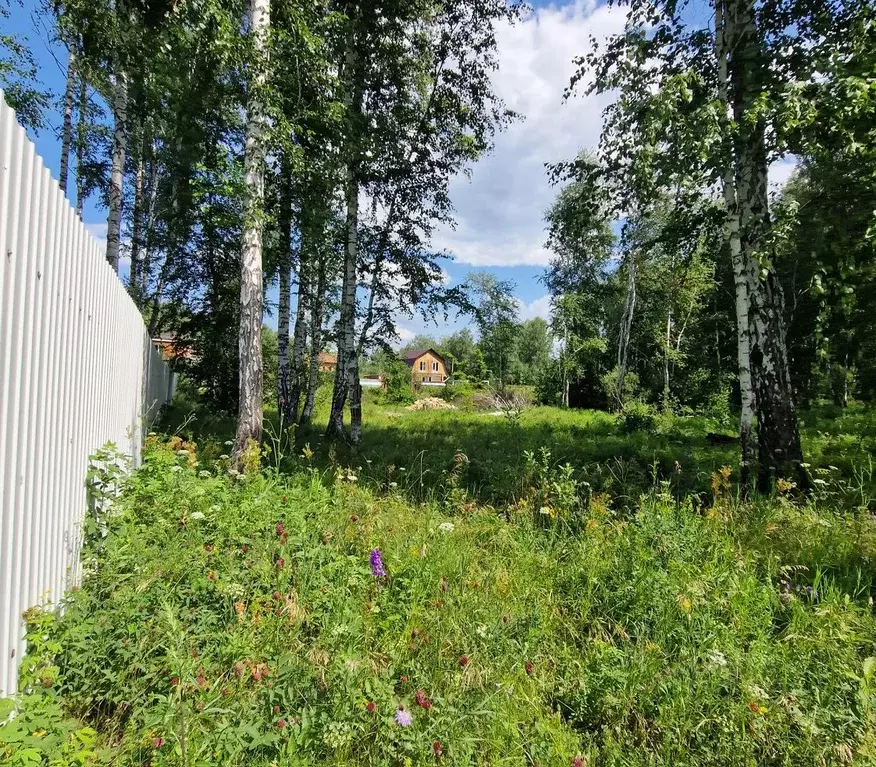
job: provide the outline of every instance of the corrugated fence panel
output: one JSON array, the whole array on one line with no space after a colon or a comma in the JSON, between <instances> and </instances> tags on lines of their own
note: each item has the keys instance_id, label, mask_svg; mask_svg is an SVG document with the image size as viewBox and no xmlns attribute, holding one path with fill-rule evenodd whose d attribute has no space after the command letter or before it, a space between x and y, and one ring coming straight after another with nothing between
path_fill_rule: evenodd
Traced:
<instances>
[{"instance_id":1,"label":"corrugated fence panel","mask_svg":"<svg viewBox=\"0 0 876 767\"><path fill-rule=\"evenodd\" d=\"M85 479L89 456L109 441L139 463L142 435L174 393L174 376L151 343L136 306L105 259L101 248L81 223L0 94L0 380L0 696L15 692L17 668L24 651L22 613L31 605L58 600L78 578L81 521L86 508Z\"/></svg>"}]
</instances>

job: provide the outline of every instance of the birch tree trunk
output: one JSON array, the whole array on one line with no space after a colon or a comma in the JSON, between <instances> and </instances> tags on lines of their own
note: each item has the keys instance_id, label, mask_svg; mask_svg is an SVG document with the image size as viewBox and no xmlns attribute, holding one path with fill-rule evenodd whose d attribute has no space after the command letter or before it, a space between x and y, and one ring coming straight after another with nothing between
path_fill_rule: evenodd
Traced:
<instances>
[{"instance_id":1,"label":"birch tree trunk","mask_svg":"<svg viewBox=\"0 0 876 767\"><path fill-rule=\"evenodd\" d=\"M727 49L733 52L730 58L734 124L738 133L737 171L736 176L742 252L749 297L750 362L753 375L758 432L758 489L763 493L771 490L776 477L796 475L801 487L809 487L809 479L805 471L791 383L784 322L784 298L777 277L765 255L771 223L769 215L766 138L766 126L764 118L752 119L767 74L755 18L754 0L731 0L729 18L733 18L735 36L726 41Z\"/></svg>"},{"instance_id":2,"label":"birch tree trunk","mask_svg":"<svg viewBox=\"0 0 876 767\"><path fill-rule=\"evenodd\" d=\"M108 198L109 206L107 225L107 242L106 259L118 274L120 245L125 159L127 144L127 116L128 88L126 72L119 67L115 77L112 108L114 123L113 144L110 181Z\"/></svg>"},{"instance_id":3,"label":"birch tree trunk","mask_svg":"<svg viewBox=\"0 0 876 767\"><path fill-rule=\"evenodd\" d=\"M618 370L615 396L619 407L623 407L623 389L628 359L628 349L637 297L636 290L636 263L635 254L630 252L627 259L627 290L624 310L619 331L617 365Z\"/></svg>"},{"instance_id":4,"label":"birch tree trunk","mask_svg":"<svg viewBox=\"0 0 876 767\"><path fill-rule=\"evenodd\" d=\"M59 182L61 189L66 197L67 192L69 173L69 162L71 150L73 126L73 114L77 73L77 58L75 45L71 42L68 46L69 54L66 81L62 130L62 144L60 161Z\"/></svg>"},{"instance_id":5,"label":"birch tree trunk","mask_svg":"<svg viewBox=\"0 0 876 767\"><path fill-rule=\"evenodd\" d=\"M85 179L84 172L87 123L88 100L87 95L87 80L84 71L79 71L79 104L77 120L77 130L76 153L77 167L76 188L77 192L76 199L76 214L82 220L85 193Z\"/></svg>"},{"instance_id":6,"label":"birch tree trunk","mask_svg":"<svg viewBox=\"0 0 876 767\"><path fill-rule=\"evenodd\" d=\"M338 438L343 436L343 414L347 396L350 396L351 424L351 441L358 441L353 435L354 419L358 414L358 431L361 432L361 400L356 398L354 390L358 384L358 366L355 329L358 243L358 200L359 186L354 169L348 163L345 186L346 222L346 240L340 311L338 326L338 360L327 435ZM354 413L354 407L358 407L359 414Z\"/></svg>"},{"instance_id":7,"label":"birch tree trunk","mask_svg":"<svg viewBox=\"0 0 876 767\"><path fill-rule=\"evenodd\" d=\"M150 142L148 184L147 182L148 194L145 199L145 207L143 216L144 222L144 233L142 237L143 247L140 275L140 282L137 287L142 305L145 305L151 276L152 264L152 256L154 249L154 239L156 207L158 188L158 162L156 141L153 137Z\"/></svg>"},{"instance_id":8,"label":"birch tree trunk","mask_svg":"<svg viewBox=\"0 0 876 767\"><path fill-rule=\"evenodd\" d=\"M284 426L294 423L290 402L289 338L290 324L291 280L291 228L292 224L291 195L291 179L288 175L288 169L284 167L283 172L280 212L278 218L278 225L280 237L279 293L278 310L278 367L277 371L278 409Z\"/></svg>"},{"instance_id":9,"label":"birch tree trunk","mask_svg":"<svg viewBox=\"0 0 876 767\"><path fill-rule=\"evenodd\" d=\"M750 474L754 459L754 443L752 439L755 407L750 360L750 299L741 242L739 209L737 200L734 167L735 152L732 141L725 162L722 185L725 208L725 236L730 253L734 276L738 374L741 400L740 423L740 487L743 498L747 498L750 484ZM715 0L716 48L719 98L727 106L728 124L732 124L733 114L728 82L729 41L736 39L735 18L724 13L723 0Z\"/></svg>"},{"instance_id":10,"label":"birch tree trunk","mask_svg":"<svg viewBox=\"0 0 876 767\"><path fill-rule=\"evenodd\" d=\"M319 258L316 286L310 302L310 350L309 371L306 396L301 416L301 424L307 424L311 420L315 404L315 396L319 381L319 356L322 350L322 334L323 308L326 286L326 271L324 258Z\"/></svg>"},{"instance_id":11,"label":"birch tree trunk","mask_svg":"<svg viewBox=\"0 0 876 767\"><path fill-rule=\"evenodd\" d=\"M241 257L240 321L238 342L239 358L239 407L233 459L239 464L250 442L259 443L262 435L263 411L263 364L261 344L261 330L263 309L262 242L266 116L266 109L263 103L267 72L267 41L270 24L270 0L251 0L250 13L250 27L253 40L253 74L250 84L249 103L244 163L245 173L243 243Z\"/></svg>"},{"instance_id":12,"label":"birch tree trunk","mask_svg":"<svg viewBox=\"0 0 876 767\"><path fill-rule=\"evenodd\" d=\"M669 407L670 397L670 356L671 342L672 320L672 310L670 309L667 313L666 329L665 336L664 371L664 387L663 404L665 410Z\"/></svg>"},{"instance_id":13,"label":"birch tree trunk","mask_svg":"<svg viewBox=\"0 0 876 767\"><path fill-rule=\"evenodd\" d=\"M307 329L307 312L311 291L310 278L312 251L316 246L310 213L303 210L301 221L298 281L298 289L295 324L293 336L290 378L290 400L289 404L290 424L298 421L301 396L304 389L305 377L304 363Z\"/></svg>"},{"instance_id":14,"label":"birch tree trunk","mask_svg":"<svg viewBox=\"0 0 876 767\"><path fill-rule=\"evenodd\" d=\"M134 191L134 206L132 215L131 254L131 260L129 280L129 291L138 307L141 305L142 296L140 292L143 254L144 212L144 156L145 128L144 124L137 150L137 158Z\"/></svg>"},{"instance_id":15,"label":"birch tree trunk","mask_svg":"<svg viewBox=\"0 0 876 767\"><path fill-rule=\"evenodd\" d=\"M357 443L361 432L361 393L359 389L358 360L355 332L358 248L359 182L358 174L359 154L357 132L360 128L363 96L359 80L358 61L354 35L351 31L345 56L344 69L348 131L346 174L344 186L346 213L346 229L344 262L337 337L338 355L335 382L327 431L327 436L338 438L343 437L343 418L344 408L348 395L350 400L351 422L351 441Z\"/></svg>"}]
</instances>

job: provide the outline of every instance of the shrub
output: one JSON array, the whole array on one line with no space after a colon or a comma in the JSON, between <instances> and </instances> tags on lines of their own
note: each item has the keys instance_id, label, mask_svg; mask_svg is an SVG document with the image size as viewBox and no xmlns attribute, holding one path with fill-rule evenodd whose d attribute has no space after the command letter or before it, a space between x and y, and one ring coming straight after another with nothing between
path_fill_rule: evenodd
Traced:
<instances>
[{"instance_id":1,"label":"shrub","mask_svg":"<svg viewBox=\"0 0 876 767\"><path fill-rule=\"evenodd\" d=\"M382 398L386 403L401 404L406 404L414 401L414 394L411 384L411 370L403 361L392 359L388 361L384 375L385 383L382 393Z\"/></svg>"},{"instance_id":2,"label":"shrub","mask_svg":"<svg viewBox=\"0 0 876 767\"><path fill-rule=\"evenodd\" d=\"M639 377L635 372L627 371L624 377L624 384L621 399L623 404L634 400L640 397L641 393L641 389ZM602 386L609 403L617 405L617 388L618 370L615 368L604 374L601 379Z\"/></svg>"},{"instance_id":3,"label":"shrub","mask_svg":"<svg viewBox=\"0 0 876 767\"><path fill-rule=\"evenodd\" d=\"M639 432L652 433L656 425L658 414L656 410L653 406L638 400L633 400L624 404L619 416L619 420L622 432L628 434Z\"/></svg>"},{"instance_id":4,"label":"shrub","mask_svg":"<svg viewBox=\"0 0 876 767\"><path fill-rule=\"evenodd\" d=\"M474 386L464 374L458 373L452 376L446 383L439 395L447 401L450 402L458 398L470 398L474 393Z\"/></svg>"}]
</instances>

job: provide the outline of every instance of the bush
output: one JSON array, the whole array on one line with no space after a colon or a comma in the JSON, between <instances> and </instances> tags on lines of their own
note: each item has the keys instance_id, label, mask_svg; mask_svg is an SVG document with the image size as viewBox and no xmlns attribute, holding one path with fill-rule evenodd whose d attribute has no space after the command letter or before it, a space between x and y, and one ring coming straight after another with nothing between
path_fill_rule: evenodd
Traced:
<instances>
[{"instance_id":1,"label":"bush","mask_svg":"<svg viewBox=\"0 0 876 767\"><path fill-rule=\"evenodd\" d=\"M394 404L408 404L414 401L414 394L411 383L411 370L403 361L392 359L387 362L384 378L385 382L381 397L384 402Z\"/></svg>"},{"instance_id":2,"label":"bush","mask_svg":"<svg viewBox=\"0 0 876 767\"><path fill-rule=\"evenodd\" d=\"M638 400L633 400L625 403L618 417L622 432L626 434L637 432L651 433L655 430L658 414L653 406Z\"/></svg>"},{"instance_id":3,"label":"bush","mask_svg":"<svg viewBox=\"0 0 876 767\"><path fill-rule=\"evenodd\" d=\"M639 376L635 372L627 371L624 377L624 384L621 399L623 404L635 400L641 396L641 389ZM617 406L617 387L618 371L615 367L614 369L604 374L601 379L602 387L608 400L613 406Z\"/></svg>"},{"instance_id":4,"label":"bush","mask_svg":"<svg viewBox=\"0 0 876 767\"><path fill-rule=\"evenodd\" d=\"M449 403L458 398L470 398L474 393L474 387L472 383L464 374L459 373L453 375L445 384L439 395Z\"/></svg>"},{"instance_id":5,"label":"bush","mask_svg":"<svg viewBox=\"0 0 876 767\"><path fill-rule=\"evenodd\" d=\"M535 398L538 405L558 406L563 405L563 387L564 381L563 377L562 364L560 360L552 360L540 370L535 387Z\"/></svg>"}]
</instances>

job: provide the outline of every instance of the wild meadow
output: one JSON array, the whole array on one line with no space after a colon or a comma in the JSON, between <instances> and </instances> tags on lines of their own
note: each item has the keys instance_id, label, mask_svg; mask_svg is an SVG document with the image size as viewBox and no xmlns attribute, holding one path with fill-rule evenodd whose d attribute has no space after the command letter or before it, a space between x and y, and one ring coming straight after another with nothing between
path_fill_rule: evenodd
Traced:
<instances>
[{"instance_id":1,"label":"wild meadow","mask_svg":"<svg viewBox=\"0 0 876 767\"><path fill-rule=\"evenodd\" d=\"M168 436L150 436L141 469L122 481L105 455L93 465L92 491L102 512L87 528L82 585L68 595L61 612L36 607L28 613L29 651L21 666L20 713L0 728L0 758L10 765L414 765L418 764L599 765L865 765L876 761L876 617L874 613L876 538L868 458L874 434L869 410L808 413L804 432L817 489L806 499L785 483L770 497L739 504L730 446L709 446L707 420L681 418L630 434L616 415L539 408L495 415L464 410L417 412L369 401L366 438L354 455L320 443L318 422L294 441L248 455L241 471L230 468L220 423L169 413Z\"/></svg>"}]
</instances>

